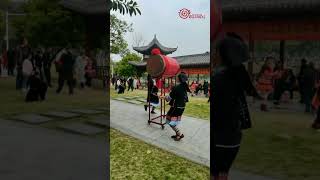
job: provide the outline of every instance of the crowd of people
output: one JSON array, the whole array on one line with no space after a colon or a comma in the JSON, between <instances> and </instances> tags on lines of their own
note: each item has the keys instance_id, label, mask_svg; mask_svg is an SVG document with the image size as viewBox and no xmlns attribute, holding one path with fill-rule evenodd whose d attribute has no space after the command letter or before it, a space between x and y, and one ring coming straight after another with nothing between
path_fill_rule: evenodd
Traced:
<instances>
[{"instance_id":1,"label":"crowd of people","mask_svg":"<svg viewBox=\"0 0 320 180\"><path fill-rule=\"evenodd\" d=\"M114 86L118 94L123 94L125 91L127 89L127 91L132 91L136 89L140 89L144 87L142 85L140 79L141 78L135 78L131 77L127 78L115 76L114 75L111 79L112 86ZM127 88L128 87L128 90Z\"/></svg>"},{"instance_id":2,"label":"crowd of people","mask_svg":"<svg viewBox=\"0 0 320 180\"><path fill-rule=\"evenodd\" d=\"M73 49L69 46L62 48L31 48L26 39L24 39L21 44L16 47L17 48L2 51L0 69L7 70L7 75L16 77L16 89L20 90L26 94L26 101L32 101L45 100L47 88L53 88L52 77L52 65L55 65L55 69L58 75L58 86L55 93L59 94L62 90L66 80L69 88L69 93L70 95L74 93L74 88L78 86L80 88L91 87L91 81L96 75L96 67L93 60L86 55L83 50Z\"/></svg>"},{"instance_id":3,"label":"crowd of people","mask_svg":"<svg viewBox=\"0 0 320 180\"><path fill-rule=\"evenodd\" d=\"M314 107L312 105L312 98L314 97L320 78L320 71L316 69L313 63L303 59L301 61L300 71L295 75L292 69L286 68L280 62L276 62L273 57L267 57L264 64L261 69L257 76L256 81L256 87L260 94L263 96L264 100L260 107L262 111L267 111L268 109L266 101L269 100L273 100L274 105L279 105L281 101L286 101L294 98L294 92L298 91L300 95L300 103L305 105L305 112L311 112Z\"/></svg>"}]
</instances>

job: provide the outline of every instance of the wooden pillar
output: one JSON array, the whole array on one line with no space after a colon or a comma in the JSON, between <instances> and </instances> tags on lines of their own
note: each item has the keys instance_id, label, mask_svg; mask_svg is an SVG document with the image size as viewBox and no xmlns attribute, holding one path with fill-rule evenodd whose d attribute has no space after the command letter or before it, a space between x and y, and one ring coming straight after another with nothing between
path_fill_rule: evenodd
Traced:
<instances>
[{"instance_id":1,"label":"wooden pillar","mask_svg":"<svg viewBox=\"0 0 320 180\"><path fill-rule=\"evenodd\" d=\"M286 41L282 40L280 42L280 61L282 65L282 68L284 66L285 56L285 42Z\"/></svg>"},{"instance_id":2,"label":"wooden pillar","mask_svg":"<svg viewBox=\"0 0 320 180\"><path fill-rule=\"evenodd\" d=\"M252 40L251 36L249 40L249 45L250 59L248 63L248 71L252 80L253 77L253 70L254 54L254 40Z\"/></svg>"}]
</instances>

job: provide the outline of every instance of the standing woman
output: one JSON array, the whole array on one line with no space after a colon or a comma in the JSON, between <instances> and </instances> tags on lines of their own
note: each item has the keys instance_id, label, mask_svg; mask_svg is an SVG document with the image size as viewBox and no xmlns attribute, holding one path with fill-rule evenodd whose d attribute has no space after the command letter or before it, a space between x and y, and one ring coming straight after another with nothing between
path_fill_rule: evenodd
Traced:
<instances>
[{"instance_id":1,"label":"standing woman","mask_svg":"<svg viewBox=\"0 0 320 180\"><path fill-rule=\"evenodd\" d=\"M247 129L251 127L251 123L245 94L260 97L252 84L248 73L242 63L249 59L249 55L247 47L240 37L234 34L229 34L218 43L216 56L215 60L217 64L214 70L215 73L212 79L211 109L211 118L212 116L211 131L213 134L213 152L211 172L215 180L224 180L228 179L228 174L232 164L239 150L242 137L242 130Z\"/></svg>"},{"instance_id":2,"label":"standing woman","mask_svg":"<svg viewBox=\"0 0 320 180\"><path fill-rule=\"evenodd\" d=\"M273 81L274 73L272 67L272 58L268 57L267 58L258 75L257 88L257 89L262 95L264 99L260 107L261 111L267 111L267 103L268 97L273 90Z\"/></svg>"},{"instance_id":3,"label":"standing woman","mask_svg":"<svg viewBox=\"0 0 320 180\"><path fill-rule=\"evenodd\" d=\"M175 141L180 141L184 136L181 132L179 128L177 126L180 124L182 115L185 109L186 104L188 101L188 92L190 93L191 92L187 83L188 79L187 75L183 72L179 74L177 79L179 84L173 88L169 95L165 97L160 97L162 98L169 102L170 108L166 115L167 123L172 128L175 133L175 135L171 136Z\"/></svg>"}]
</instances>

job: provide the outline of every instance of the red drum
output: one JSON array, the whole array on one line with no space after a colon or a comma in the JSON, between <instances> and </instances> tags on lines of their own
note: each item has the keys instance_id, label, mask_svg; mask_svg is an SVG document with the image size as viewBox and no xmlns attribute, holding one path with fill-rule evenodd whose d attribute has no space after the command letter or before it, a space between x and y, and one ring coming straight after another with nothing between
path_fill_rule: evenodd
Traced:
<instances>
[{"instance_id":1,"label":"red drum","mask_svg":"<svg viewBox=\"0 0 320 180\"><path fill-rule=\"evenodd\" d=\"M163 55L152 55L147 61L147 72L154 78L159 78L163 77L165 78L170 77L174 77L180 71L180 67L176 59Z\"/></svg>"}]
</instances>

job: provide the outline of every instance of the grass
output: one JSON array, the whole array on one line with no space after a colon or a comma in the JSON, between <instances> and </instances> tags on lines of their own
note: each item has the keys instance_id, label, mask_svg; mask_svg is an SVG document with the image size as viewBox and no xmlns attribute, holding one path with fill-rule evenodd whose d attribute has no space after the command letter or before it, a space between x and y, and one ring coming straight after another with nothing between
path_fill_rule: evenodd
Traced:
<instances>
[{"instance_id":1,"label":"grass","mask_svg":"<svg viewBox=\"0 0 320 180\"><path fill-rule=\"evenodd\" d=\"M172 154L155 147L147 144L128 136L124 135L119 132L115 130L111 130L111 137L110 135L111 143L111 157L110 161L111 171L111 175L112 179L126 179L130 180L151 179L149 180L156 179L177 180L184 179L205 180L209 179L209 168L196 164Z\"/></svg>"},{"instance_id":2,"label":"grass","mask_svg":"<svg viewBox=\"0 0 320 180\"><path fill-rule=\"evenodd\" d=\"M62 93L58 95L55 93L56 87L48 89L47 100L43 102L25 103L23 94L15 89L15 79L11 77L9 78L1 78L0 91L1 106L0 107L0 113L2 117L7 117L11 116L15 114L26 112L30 113L35 112L42 112L51 111L64 110L70 108L83 108L98 107L102 107L107 105L108 98L106 94L101 90L94 90L90 89L80 90L75 89L75 95L72 96L68 95L66 84Z\"/></svg>"},{"instance_id":3,"label":"grass","mask_svg":"<svg viewBox=\"0 0 320 180\"><path fill-rule=\"evenodd\" d=\"M208 99L203 97L189 97L189 102L188 102L185 110L184 115L201 119L208 120L210 119L210 103L207 102ZM133 92L129 91L130 92L126 91L125 92L124 94L118 94L114 91L112 87L111 86L110 96L111 98L126 97L126 96L129 97L139 96L146 99L147 93L147 91L145 90L134 90Z\"/></svg>"},{"instance_id":4,"label":"grass","mask_svg":"<svg viewBox=\"0 0 320 180\"><path fill-rule=\"evenodd\" d=\"M312 180L320 179L320 172L316 167L320 167L320 145L319 141L320 137L320 133L313 130L310 127L313 117L302 113L270 113L254 112L252 115L254 125L252 129L244 131L243 140L239 155L236 160L235 165L236 168L246 171L264 175L277 177L282 179L299 180L301 179Z\"/></svg>"}]
</instances>

